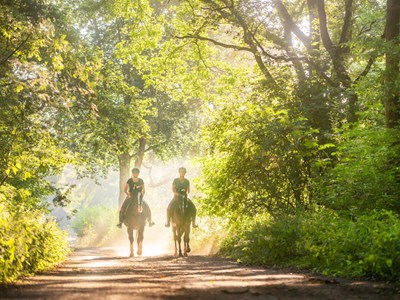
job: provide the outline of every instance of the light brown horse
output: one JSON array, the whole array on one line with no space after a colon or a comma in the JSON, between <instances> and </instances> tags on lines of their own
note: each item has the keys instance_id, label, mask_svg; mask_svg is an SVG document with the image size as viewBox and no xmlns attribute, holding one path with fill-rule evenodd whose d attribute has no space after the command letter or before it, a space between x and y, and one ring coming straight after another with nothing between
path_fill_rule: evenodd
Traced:
<instances>
[{"instance_id":1,"label":"light brown horse","mask_svg":"<svg viewBox=\"0 0 400 300\"><path fill-rule=\"evenodd\" d=\"M193 218L193 213L188 206L188 200L186 196L182 195L180 197L171 208L172 230L173 235L174 239L175 249L175 256L177 256L179 250L179 256L186 256L191 251L189 243L190 239L189 235L190 235L192 216ZM183 250L183 255L181 246L182 236L183 236L184 245Z\"/></svg>"}]
</instances>

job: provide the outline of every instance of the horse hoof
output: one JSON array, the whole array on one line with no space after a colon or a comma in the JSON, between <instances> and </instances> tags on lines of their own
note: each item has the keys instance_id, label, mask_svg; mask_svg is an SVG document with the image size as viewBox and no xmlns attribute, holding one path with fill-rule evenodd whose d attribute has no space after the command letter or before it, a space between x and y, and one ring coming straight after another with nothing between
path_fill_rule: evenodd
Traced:
<instances>
[{"instance_id":1,"label":"horse hoof","mask_svg":"<svg viewBox=\"0 0 400 300\"><path fill-rule=\"evenodd\" d=\"M132 251L129 256L130 257L134 257L134 253Z\"/></svg>"},{"instance_id":2,"label":"horse hoof","mask_svg":"<svg viewBox=\"0 0 400 300\"><path fill-rule=\"evenodd\" d=\"M189 255L186 253L184 253L184 256L187 257Z\"/></svg>"},{"instance_id":3,"label":"horse hoof","mask_svg":"<svg viewBox=\"0 0 400 300\"><path fill-rule=\"evenodd\" d=\"M187 253L190 253L191 251L192 250L188 247L186 250Z\"/></svg>"},{"instance_id":4,"label":"horse hoof","mask_svg":"<svg viewBox=\"0 0 400 300\"><path fill-rule=\"evenodd\" d=\"M183 257L182 253L179 253L179 257Z\"/></svg>"},{"instance_id":5,"label":"horse hoof","mask_svg":"<svg viewBox=\"0 0 400 300\"><path fill-rule=\"evenodd\" d=\"M137 253L137 255L140 255L138 256L142 255L142 250L138 250Z\"/></svg>"}]
</instances>

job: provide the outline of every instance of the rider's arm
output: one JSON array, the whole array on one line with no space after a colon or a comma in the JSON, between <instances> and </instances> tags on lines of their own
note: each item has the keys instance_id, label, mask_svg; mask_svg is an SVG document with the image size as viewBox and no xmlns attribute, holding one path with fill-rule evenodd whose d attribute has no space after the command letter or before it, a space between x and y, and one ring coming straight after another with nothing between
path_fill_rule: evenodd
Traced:
<instances>
[{"instance_id":1,"label":"rider's arm","mask_svg":"<svg viewBox=\"0 0 400 300\"><path fill-rule=\"evenodd\" d=\"M188 183L187 194L191 193L190 192L190 182Z\"/></svg>"},{"instance_id":2,"label":"rider's arm","mask_svg":"<svg viewBox=\"0 0 400 300\"><path fill-rule=\"evenodd\" d=\"M129 187L128 183L126 183L124 189L125 194L128 196L129 196Z\"/></svg>"},{"instance_id":3,"label":"rider's arm","mask_svg":"<svg viewBox=\"0 0 400 300\"><path fill-rule=\"evenodd\" d=\"M145 188L144 181L142 181L142 187L141 185L142 189L141 191L143 196L144 196L145 192Z\"/></svg>"},{"instance_id":4,"label":"rider's arm","mask_svg":"<svg viewBox=\"0 0 400 300\"><path fill-rule=\"evenodd\" d=\"M175 182L173 182L172 187L172 191L174 195L178 195L177 191L176 190L176 186Z\"/></svg>"}]
</instances>

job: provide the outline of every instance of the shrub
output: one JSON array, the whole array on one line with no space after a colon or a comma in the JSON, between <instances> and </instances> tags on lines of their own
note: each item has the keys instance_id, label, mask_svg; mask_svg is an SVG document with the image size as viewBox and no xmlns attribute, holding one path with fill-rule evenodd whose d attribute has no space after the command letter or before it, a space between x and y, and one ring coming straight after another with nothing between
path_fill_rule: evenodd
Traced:
<instances>
[{"instance_id":1,"label":"shrub","mask_svg":"<svg viewBox=\"0 0 400 300\"><path fill-rule=\"evenodd\" d=\"M399 169L400 155L399 133L395 130L391 130L375 126L371 128L356 127L342 135L337 154L337 164L322 177L314 179L314 189L317 202L348 215L359 214L362 212L368 212L374 209L388 209L400 213L400 204L398 200L400 197L400 171Z\"/></svg>"},{"instance_id":2,"label":"shrub","mask_svg":"<svg viewBox=\"0 0 400 300\"><path fill-rule=\"evenodd\" d=\"M25 211L21 209L14 212L9 212L4 204L0 203L0 282L5 283L12 282L23 276L46 270L64 261L70 250L67 243L66 233L60 229L55 221L39 211Z\"/></svg>"},{"instance_id":3,"label":"shrub","mask_svg":"<svg viewBox=\"0 0 400 300\"><path fill-rule=\"evenodd\" d=\"M77 245L86 246L98 246L105 243L117 234L117 227L115 226L118 222L118 212L116 207L109 207L101 205L87 205L79 209L74 218L71 226L78 237Z\"/></svg>"},{"instance_id":4,"label":"shrub","mask_svg":"<svg viewBox=\"0 0 400 300\"><path fill-rule=\"evenodd\" d=\"M392 212L384 210L376 210L352 220L341 216L327 209L316 209L312 211L299 212L295 215L271 218L267 216L258 216L253 219L240 220L231 228L227 238L222 243L221 253L247 263L264 264L273 264L283 266L295 266L305 268L310 268L325 274L354 277L363 276L377 276L381 278L396 280L400 279L400 217Z\"/></svg>"},{"instance_id":5,"label":"shrub","mask_svg":"<svg viewBox=\"0 0 400 300\"><path fill-rule=\"evenodd\" d=\"M372 212L359 217L354 221L342 218L336 218L330 228L323 230L314 229L308 232L314 236L309 236L310 243L307 249L309 253L309 266L315 266L319 270L325 273L346 276L376 276L388 279L400 279L400 220L398 216L392 212L384 210Z\"/></svg>"}]
</instances>

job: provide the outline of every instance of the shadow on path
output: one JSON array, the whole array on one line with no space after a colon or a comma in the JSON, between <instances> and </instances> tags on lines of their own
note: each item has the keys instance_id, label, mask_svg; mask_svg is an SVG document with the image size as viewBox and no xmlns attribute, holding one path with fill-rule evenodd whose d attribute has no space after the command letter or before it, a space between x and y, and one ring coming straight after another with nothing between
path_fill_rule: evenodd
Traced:
<instances>
[{"instance_id":1,"label":"shadow on path","mask_svg":"<svg viewBox=\"0 0 400 300\"><path fill-rule=\"evenodd\" d=\"M130 258L119 254L120 249L112 248L81 248L75 250L66 262L54 270L27 279L13 286L1 289L0 299L185 299L336 299L400 299L400 296L393 287L380 282L355 281L296 273L283 269L270 269L254 267L245 267L231 260L217 257L203 256L190 256L182 258L177 258L169 255L149 257L138 257Z\"/></svg>"}]
</instances>

